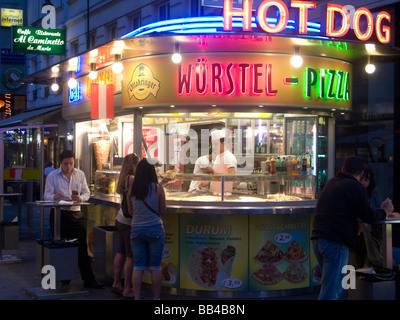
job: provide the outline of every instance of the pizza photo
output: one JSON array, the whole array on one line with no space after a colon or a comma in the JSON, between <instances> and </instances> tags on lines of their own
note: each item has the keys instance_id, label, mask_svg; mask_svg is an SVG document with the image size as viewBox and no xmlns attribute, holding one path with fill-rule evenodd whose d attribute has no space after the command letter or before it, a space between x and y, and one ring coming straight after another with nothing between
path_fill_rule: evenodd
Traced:
<instances>
[{"instance_id":1,"label":"pizza photo","mask_svg":"<svg viewBox=\"0 0 400 320\"><path fill-rule=\"evenodd\" d=\"M280 262L283 258L283 253L273 242L269 241L267 241L267 243L262 247L258 253L254 258L256 261L262 264L270 263L275 264Z\"/></svg>"},{"instance_id":2,"label":"pizza photo","mask_svg":"<svg viewBox=\"0 0 400 320\"><path fill-rule=\"evenodd\" d=\"M290 245L289 247L283 256L284 259L290 262L297 261L301 261L305 260L308 256L306 252L299 244L296 240L293 240Z\"/></svg>"},{"instance_id":3,"label":"pizza photo","mask_svg":"<svg viewBox=\"0 0 400 320\"><path fill-rule=\"evenodd\" d=\"M308 278L308 273L299 261L293 261L285 271L283 274L283 277L290 282L294 283L298 283L303 281Z\"/></svg>"},{"instance_id":4,"label":"pizza photo","mask_svg":"<svg viewBox=\"0 0 400 320\"><path fill-rule=\"evenodd\" d=\"M283 277L283 276L275 266L273 263L265 263L261 268L253 273L252 276L256 281L264 285L272 285L277 283L281 281Z\"/></svg>"}]
</instances>

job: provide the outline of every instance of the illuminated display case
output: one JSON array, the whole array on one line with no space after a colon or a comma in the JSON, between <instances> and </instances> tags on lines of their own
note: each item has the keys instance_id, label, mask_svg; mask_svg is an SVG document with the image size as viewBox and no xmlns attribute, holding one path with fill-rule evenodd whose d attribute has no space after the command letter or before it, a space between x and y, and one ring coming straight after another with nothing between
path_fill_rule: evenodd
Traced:
<instances>
[{"instance_id":1,"label":"illuminated display case","mask_svg":"<svg viewBox=\"0 0 400 320\"><path fill-rule=\"evenodd\" d=\"M215 204L215 202L234 203L238 205L247 205L251 203L255 205L268 205L268 203L276 205L277 202L290 202L294 204L309 200L315 200L316 194L316 176L307 174L303 175L265 175L261 174L241 175L211 175L177 174L166 188L166 195L167 201L172 202L188 203L193 202L207 202ZM193 190L192 186L197 183L202 184L200 192L197 188ZM212 188L212 183L217 184L216 188Z\"/></svg>"},{"instance_id":2,"label":"illuminated display case","mask_svg":"<svg viewBox=\"0 0 400 320\"><path fill-rule=\"evenodd\" d=\"M117 171L111 171L99 170L95 172L94 187L94 195L101 196L110 196L108 197L115 196L119 196L116 192L116 188L118 181L119 176L119 172Z\"/></svg>"}]
</instances>

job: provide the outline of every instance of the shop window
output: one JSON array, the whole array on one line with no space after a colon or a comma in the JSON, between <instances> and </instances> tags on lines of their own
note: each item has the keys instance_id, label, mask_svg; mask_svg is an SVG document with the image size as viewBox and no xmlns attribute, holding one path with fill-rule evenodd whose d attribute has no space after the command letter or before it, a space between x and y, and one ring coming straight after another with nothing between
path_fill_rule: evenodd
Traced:
<instances>
[{"instance_id":1,"label":"shop window","mask_svg":"<svg viewBox=\"0 0 400 320\"><path fill-rule=\"evenodd\" d=\"M170 6L169 2L161 5L160 6L158 12L159 10L159 21L166 20L170 19Z\"/></svg>"},{"instance_id":2,"label":"shop window","mask_svg":"<svg viewBox=\"0 0 400 320\"><path fill-rule=\"evenodd\" d=\"M200 5L199 0L191 0L190 3L190 13L191 17L196 17L200 16Z\"/></svg>"},{"instance_id":3,"label":"shop window","mask_svg":"<svg viewBox=\"0 0 400 320\"><path fill-rule=\"evenodd\" d=\"M38 99L38 90L36 89L35 88L32 92L32 100L35 101Z\"/></svg>"},{"instance_id":4,"label":"shop window","mask_svg":"<svg viewBox=\"0 0 400 320\"><path fill-rule=\"evenodd\" d=\"M90 48L95 48L96 46L96 33L94 32L90 34Z\"/></svg>"},{"instance_id":5,"label":"shop window","mask_svg":"<svg viewBox=\"0 0 400 320\"><path fill-rule=\"evenodd\" d=\"M134 30L138 29L141 25L141 19L140 15L136 15L132 17L132 30Z\"/></svg>"},{"instance_id":6,"label":"shop window","mask_svg":"<svg viewBox=\"0 0 400 320\"><path fill-rule=\"evenodd\" d=\"M75 56L79 54L79 41L77 40L73 41L71 41L70 46L71 52L71 56Z\"/></svg>"},{"instance_id":7,"label":"shop window","mask_svg":"<svg viewBox=\"0 0 400 320\"><path fill-rule=\"evenodd\" d=\"M114 24L112 25L108 28L109 32L110 39L108 40L112 41L112 40L117 38L117 26Z\"/></svg>"}]
</instances>

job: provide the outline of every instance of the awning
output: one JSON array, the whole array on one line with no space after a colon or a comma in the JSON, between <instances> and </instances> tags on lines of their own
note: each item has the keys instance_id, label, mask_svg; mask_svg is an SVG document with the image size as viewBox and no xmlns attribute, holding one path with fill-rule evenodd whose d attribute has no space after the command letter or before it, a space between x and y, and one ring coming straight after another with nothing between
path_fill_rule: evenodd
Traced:
<instances>
[{"instance_id":1,"label":"awning","mask_svg":"<svg viewBox=\"0 0 400 320\"><path fill-rule=\"evenodd\" d=\"M20 125L28 124L28 120L32 120L33 118L40 117L46 115L46 117L51 115L50 112L61 109L63 105L57 105L59 106L55 106L44 108L30 110L0 121L0 128L2 127L6 127Z\"/></svg>"}]
</instances>

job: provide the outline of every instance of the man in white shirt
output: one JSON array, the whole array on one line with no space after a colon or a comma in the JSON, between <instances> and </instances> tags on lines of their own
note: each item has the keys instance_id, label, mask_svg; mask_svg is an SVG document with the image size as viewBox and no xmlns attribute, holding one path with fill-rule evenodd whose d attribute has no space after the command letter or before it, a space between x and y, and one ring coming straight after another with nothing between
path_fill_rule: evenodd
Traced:
<instances>
[{"instance_id":1,"label":"man in white shirt","mask_svg":"<svg viewBox=\"0 0 400 320\"><path fill-rule=\"evenodd\" d=\"M73 152L69 150L64 150L60 155L60 161L61 167L51 172L47 177L44 195L44 199L56 201L63 200L71 200L78 203L87 201L90 197L90 191L87 184L84 172L78 169L74 168L75 161ZM61 238L69 239L73 239L77 238L79 243L78 252L78 264L81 274L82 279L86 288L99 288L104 287L96 281L91 265L90 259L87 252L86 233L86 225L84 215L81 211L81 207L78 205L69 207L61 207ZM53 223L53 213L50 218Z\"/></svg>"},{"instance_id":2,"label":"man in white shirt","mask_svg":"<svg viewBox=\"0 0 400 320\"><path fill-rule=\"evenodd\" d=\"M213 149L215 146L217 150L219 142L219 153L216 157L212 168L214 174L231 175L236 175L237 169L237 160L235 156L227 148L225 144L225 140L226 136L225 130L219 130L212 133ZM221 194L222 185L220 181L212 181L210 185L210 192L217 195ZM224 182L224 195L231 195L233 188L233 182Z\"/></svg>"},{"instance_id":3,"label":"man in white shirt","mask_svg":"<svg viewBox=\"0 0 400 320\"><path fill-rule=\"evenodd\" d=\"M196 160L195 165L193 172L193 174L197 175L202 174L209 174L213 171L211 167L212 154L211 151L209 155L205 155L200 157ZM190 184L188 192L189 191L190 192L194 191L205 192L209 190L209 186L203 185L201 180L192 180Z\"/></svg>"}]
</instances>

